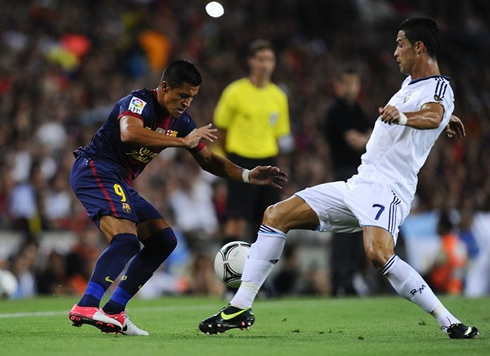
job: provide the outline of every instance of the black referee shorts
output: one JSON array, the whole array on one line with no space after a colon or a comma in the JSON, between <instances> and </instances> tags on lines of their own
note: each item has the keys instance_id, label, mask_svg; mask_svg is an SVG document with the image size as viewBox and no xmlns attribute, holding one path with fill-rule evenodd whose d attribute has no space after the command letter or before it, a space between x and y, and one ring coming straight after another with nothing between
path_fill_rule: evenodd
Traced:
<instances>
[{"instance_id":1,"label":"black referee shorts","mask_svg":"<svg viewBox=\"0 0 490 356\"><path fill-rule=\"evenodd\" d=\"M280 198L280 189L268 186L259 186L236 181L227 180L227 199L226 218L243 218L249 220L261 219L266 208L269 206L278 202ZM260 159L249 159L235 154L231 154L227 156L232 162L245 168L252 169L259 165L263 166L272 165L276 165L275 157Z\"/></svg>"}]
</instances>

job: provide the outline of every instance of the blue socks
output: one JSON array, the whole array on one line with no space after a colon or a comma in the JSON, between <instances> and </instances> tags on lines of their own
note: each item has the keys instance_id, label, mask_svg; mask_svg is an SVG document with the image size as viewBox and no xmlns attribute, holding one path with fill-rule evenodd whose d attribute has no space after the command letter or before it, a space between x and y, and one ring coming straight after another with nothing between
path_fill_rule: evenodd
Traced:
<instances>
[{"instance_id":1,"label":"blue socks","mask_svg":"<svg viewBox=\"0 0 490 356\"><path fill-rule=\"evenodd\" d=\"M124 310L127 303L151 277L156 269L163 263L177 246L177 240L173 231L171 228L166 228L152 235L143 242L144 247L135 257L131 262L125 274L108 302L102 309L109 314L117 314Z\"/></svg>"},{"instance_id":2,"label":"blue socks","mask_svg":"<svg viewBox=\"0 0 490 356\"><path fill-rule=\"evenodd\" d=\"M96 263L95 268L84 294L78 304L80 306L89 306L98 307L101 299L105 292L123 270L126 264L140 249L140 244L136 235L128 233L122 233L114 236L110 244L99 257Z\"/></svg>"}]
</instances>

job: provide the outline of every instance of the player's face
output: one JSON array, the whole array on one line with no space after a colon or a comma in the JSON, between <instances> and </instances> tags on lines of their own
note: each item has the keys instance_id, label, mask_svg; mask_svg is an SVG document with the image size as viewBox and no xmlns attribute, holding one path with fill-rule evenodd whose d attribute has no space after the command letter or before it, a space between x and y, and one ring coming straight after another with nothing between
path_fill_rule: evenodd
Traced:
<instances>
[{"instance_id":1,"label":"player's face","mask_svg":"<svg viewBox=\"0 0 490 356\"><path fill-rule=\"evenodd\" d=\"M275 56L274 52L270 49L263 49L256 52L254 56L250 57L249 62L250 70L252 76L256 76L270 78L275 68L276 63Z\"/></svg>"},{"instance_id":2,"label":"player's face","mask_svg":"<svg viewBox=\"0 0 490 356\"><path fill-rule=\"evenodd\" d=\"M185 83L178 87L173 88L169 86L167 82L162 82L161 87L163 94L159 100L161 106L173 117L177 118L181 116L187 108L191 105L193 98L197 95L199 90L199 86L193 86L189 83Z\"/></svg>"},{"instance_id":3,"label":"player's face","mask_svg":"<svg viewBox=\"0 0 490 356\"><path fill-rule=\"evenodd\" d=\"M413 68L415 56L412 46L406 37L404 31L399 31L397 36L396 45L396 49L394 53L396 59L399 64L400 70L403 74L411 74Z\"/></svg>"}]
</instances>

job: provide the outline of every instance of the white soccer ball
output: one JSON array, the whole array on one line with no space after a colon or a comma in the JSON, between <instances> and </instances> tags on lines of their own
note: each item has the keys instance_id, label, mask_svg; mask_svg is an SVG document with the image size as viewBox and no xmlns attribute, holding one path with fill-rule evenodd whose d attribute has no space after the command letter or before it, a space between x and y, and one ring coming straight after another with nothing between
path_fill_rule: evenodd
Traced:
<instances>
[{"instance_id":1,"label":"white soccer ball","mask_svg":"<svg viewBox=\"0 0 490 356\"><path fill-rule=\"evenodd\" d=\"M247 260L250 248L250 244L242 241L235 241L228 243L221 248L216 255L214 263L215 272L219 279L228 286L234 288L238 288L241 283L241 278L244 268L246 260Z\"/></svg>"}]
</instances>

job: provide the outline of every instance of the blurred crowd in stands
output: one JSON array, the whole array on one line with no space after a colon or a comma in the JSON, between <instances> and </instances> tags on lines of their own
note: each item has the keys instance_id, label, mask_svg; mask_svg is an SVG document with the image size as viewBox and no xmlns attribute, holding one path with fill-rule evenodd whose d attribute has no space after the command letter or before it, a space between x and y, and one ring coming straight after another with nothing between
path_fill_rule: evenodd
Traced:
<instances>
[{"instance_id":1,"label":"blurred crowd in stands","mask_svg":"<svg viewBox=\"0 0 490 356\"><path fill-rule=\"evenodd\" d=\"M245 75L245 53L248 43L257 38L270 39L277 50L278 66L273 78L288 95L295 150L281 156L279 166L289 174L289 181L283 191L284 198L308 186L331 180L328 146L321 133L325 112L333 95L332 74L346 61L359 67L362 74L363 89L360 102L375 123L377 108L385 104L404 79L393 57L397 27L405 18L417 16L432 17L443 31L444 44L439 61L442 73L450 76L456 99L456 113L466 125L467 137L463 140L440 137L421 173L413 214L449 212L451 232L457 235L471 229L474 213L490 213L490 3L485 0L452 0L224 0L225 14L219 18L209 17L203 9L207 1L129 0L20 0L0 1L0 243L6 230L20 235L20 242L13 251L0 253L0 270L12 272L19 282L13 297L21 298L44 294L77 294L83 289L95 259L106 244L70 191L69 178L74 149L87 143L119 98L138 88L158 86L163 67L174 59L185 58L194 62L203 75L203 85L189 112L200 126L211 122L214 108L221 92L228 83ZM223 181L203 173L186 151L171 149L160 154L134 183L138 191L153 203L178 232L180 245L142 296L150 297L168 293L188 293L220 295L224 288L212 274L212 263L223 217L226 187ZM321 265L297 278L305 287L289 285L284 292L308 293L328 295L328 268ZM39 250L43 235L52 232L64 232L77 236L69 252L61 252L54 248L41 259ZM467 260L489 251L472 240L467 246ZM294 271L294 252L287 251L284 271ZM444 292L461 295L464 289L464 285ZM295 247L308 242L309 236L296 241ZM322 241L326 257L328 244Z\"/></svg>"}]
</instances>

